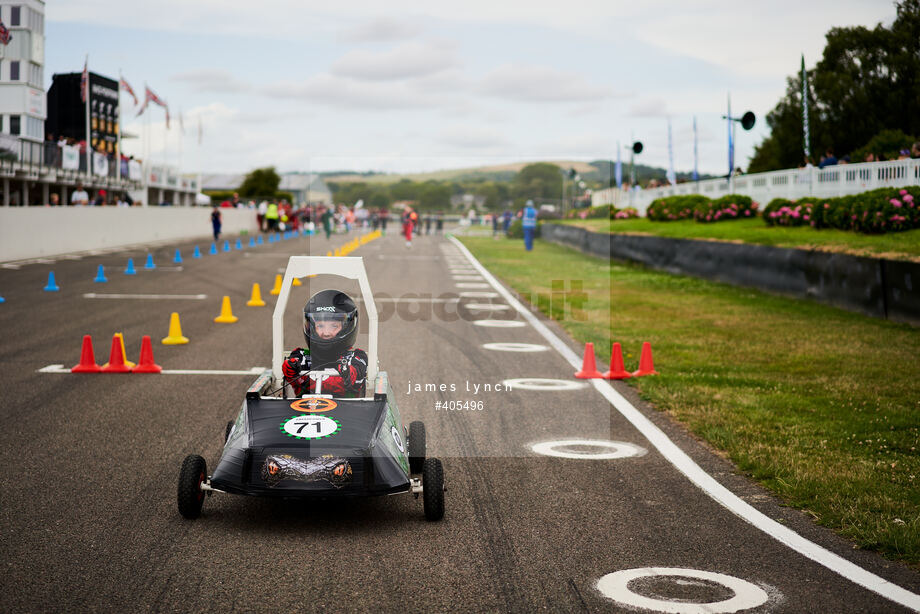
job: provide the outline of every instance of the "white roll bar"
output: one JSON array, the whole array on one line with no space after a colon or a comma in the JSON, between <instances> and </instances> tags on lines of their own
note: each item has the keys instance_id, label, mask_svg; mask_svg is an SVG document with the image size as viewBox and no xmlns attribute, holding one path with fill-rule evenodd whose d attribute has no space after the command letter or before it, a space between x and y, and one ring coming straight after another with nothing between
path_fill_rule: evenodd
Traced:
<instances>
[{"instance_id":1,"label":"white roll bar","mask_svg":"<svg viewBox=\"0 0 920 614\"><path fill-rule=\"evenodd\" d=\"M377 311L364 266L362 257L339 257L293 256L289 258L285 272L279 297L272 318L273 343L272 348L272 371L275 382L283 382L281 368L284 350L284 315L294 277L301 278L313 275L335 275L356 280L359 285L368 321L368 355L367 378L368 386L373 388L378 370L377 347L378 323Z\"/></svg>"}]
</instances>

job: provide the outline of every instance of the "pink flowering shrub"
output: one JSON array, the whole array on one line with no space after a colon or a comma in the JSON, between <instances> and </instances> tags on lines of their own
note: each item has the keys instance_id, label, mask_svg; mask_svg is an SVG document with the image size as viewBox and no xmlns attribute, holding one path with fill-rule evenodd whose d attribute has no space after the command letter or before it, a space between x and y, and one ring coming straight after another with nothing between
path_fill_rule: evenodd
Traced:
<instances>
[{"instance_id":1,"label":"pink flowering shrub","mask_svg":"<svg viewBox=\"0 0 920 614\"><path fill-rule=\"evenodd\" d=\"M781 226L801 226L806 225L816 228L834 228L869 233L882 233L920 228L920 207L918 201L920 185L906 188L884 188L845 197L822 199L804 198L796 202L783 199L774 199L764 210L762 216L766 224Z\"/></svg>"},{"instance_id":2,"label":"pink flowering shrub","mask_svg":"<svg viewBox=\"0 0 920 614\"><path fill-rule=\"evenodd\" d=\"M698 205L694 210L693 216L696 221L706 223L756 217L759 204L746 195L729 194L714 201L707 201Z\"/></svg>"},{"instance_id":3,"label":"pink flowering shrub","mask_svg":"<svg viewBox=\"0 0 920 614\"><path fill-rule=\"evenodd\" d=\"M686 219L692 219L694 210L699 206L710 201L706 197L699 195L679 195L654 200L649 206L646 211L646 216L649 220L658 221L672 221Z\"/></svg>"},{"instance_id":4,"label":"pink flowering shrub","mask_svg":"<svg viewBox=\"0 0 920 614\"><path fill-rule=\"evenodd\" d=\"M616 211L616 213L612 213L612 219L633 219L639 217L638 212L635 208L631 207L626 207L626 208Z\"/></svg>"}]
</instances>

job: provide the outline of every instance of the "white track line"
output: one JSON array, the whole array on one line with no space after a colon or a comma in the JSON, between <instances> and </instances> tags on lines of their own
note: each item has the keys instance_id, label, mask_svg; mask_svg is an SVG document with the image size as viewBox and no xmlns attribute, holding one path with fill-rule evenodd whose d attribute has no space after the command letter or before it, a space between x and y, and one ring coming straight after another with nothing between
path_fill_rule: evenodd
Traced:
<instances>
[{"instance_id":1,"label":"white track line","mask_svg":"<svg viewBox=\"0 0 920 614\"><path fill-rule=\"evenodd\" d=\"M198 300L203 300L207 298L207 294L181 295L159 294L115 294L85 293L82 298L97 299L175 299Z\"/></svg>"},{"instance_id":2,"label":"white track line","mask_svg":"<svg viewBox=\"0 0 920 614\"><path fill-rule=\"evenodd\" d=\"M920 612L920 595L911 592L860 567L838 555L808 540L762 513L741 499L719 483L704 471L657 427L623 397L605 380L591 379L591 383L670 463L715 501L765 533L799 553L851 581L890 600ZM448 236L449 240L454 243L489 282L575 369L581 369L581 359L561 340L504 288L488 270L483 267L467 248L453 236Z\"/></svg>"},{"instance_id":3,"label":"white track line","mask_svg":"<svg viewBox=\"0 0 920 614\"><path fill-rule=\"evenodd\" d=\"M163 369L160 374L175 375L245 375L258 374L262 373L265 369L264 367L254 367L248 370L189 370L183 369L173 370ZM63 364L51 364L36 371L40 373L63 374L67 374L71 373L70 368L66 368Z\"/></svg>"}]
</instances>

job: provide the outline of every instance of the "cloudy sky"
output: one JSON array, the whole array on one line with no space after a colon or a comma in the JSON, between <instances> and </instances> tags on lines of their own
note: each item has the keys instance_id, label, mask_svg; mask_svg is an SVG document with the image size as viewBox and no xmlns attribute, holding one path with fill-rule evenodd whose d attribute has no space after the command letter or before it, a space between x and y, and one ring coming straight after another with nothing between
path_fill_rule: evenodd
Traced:
<instances>
[{"instance_id":1,"label":"cloudy sky","mask_svg":"<svg viewBox=\"0 0 920 614\"><path fill-rule=\"evenodd\" d=\"M108 0L54 0L46 4L46 83L50 86L52 73L80 72L87 53L91 71L117 79L120 71L140 96L145 83L169 103L173 129L165 131L163 110L154 106L135 120L131 98L122 94L125 130L143 137L124 142L125 151L183 167L183 171L242 172L272 164L281 171L372 170L412 172L540 159L615 159L617 142L624 148L633 139L644 141L643 163L668 167L668 120L673 129L675 168L688 171L693 167L692 121L697 116L700 171L723 175L727 168L725 109L729 92L735 116L751 109L759 119L754 131L738 135L736 165L745 166L753 148L767 133L763 117L785 93L787 77L798 70L802 52L810 68L819 60L827 30L836 26L891 24L895 5L887 0L750 0L733 4L720 0L618 0L547 3L472 0L430 3L356 0L346 3L275 0L263 3L222 0L131 2ZM184 119L185 135L177 128L180 111ZM199 120L204 138L198 144Z\"/></svg>"}]
</instances>

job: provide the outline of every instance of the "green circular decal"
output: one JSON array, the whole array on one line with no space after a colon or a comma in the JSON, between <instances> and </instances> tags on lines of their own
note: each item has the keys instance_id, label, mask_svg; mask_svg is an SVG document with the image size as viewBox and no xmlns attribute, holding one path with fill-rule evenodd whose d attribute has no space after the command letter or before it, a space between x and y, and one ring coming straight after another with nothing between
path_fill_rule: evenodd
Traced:
<instances>
[{"instance_id":1,"label":"green circular decal","mask_svg":"<svg viewBox=\"0 0 920 614\"><path fill-rule=\"evenodd\" d=\"M283 432L289 437L308 440L324 438L329 437L336 433L341 427L341 423L333 417L315 415L296 415L289 418L283 422L279 428Z\"/></svg>"}]
</instances>

